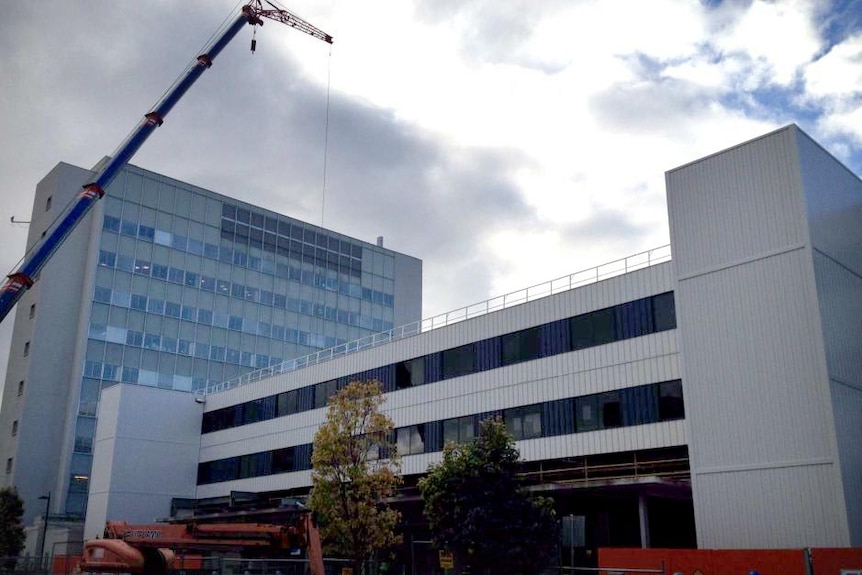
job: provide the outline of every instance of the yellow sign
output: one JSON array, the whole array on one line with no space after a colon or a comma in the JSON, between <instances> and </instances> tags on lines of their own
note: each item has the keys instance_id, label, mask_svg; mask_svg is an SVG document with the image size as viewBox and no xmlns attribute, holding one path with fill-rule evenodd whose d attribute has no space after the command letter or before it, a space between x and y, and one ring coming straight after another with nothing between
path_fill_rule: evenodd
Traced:
<instances>
[{"instance_id":1,"label":"yellow sign","mask_svg":"<svg viewBox=\"0 0 862 575\"><path fill-rule=\"evenodd\" d=\"M439 557L440 567L443 569L454 569L454 558L452 552L440 550L439 553Z\"/></svg>"}]
</instances>

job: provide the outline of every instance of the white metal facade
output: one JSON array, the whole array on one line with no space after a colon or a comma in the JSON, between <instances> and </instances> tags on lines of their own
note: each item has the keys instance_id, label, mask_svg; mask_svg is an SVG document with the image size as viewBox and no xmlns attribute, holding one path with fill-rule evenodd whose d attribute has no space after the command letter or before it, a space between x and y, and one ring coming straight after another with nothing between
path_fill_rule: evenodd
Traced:
<instances>
[{"instance_id":1,"label":"white metal facade","mask_svg":"<svg viewBox=\"0 0 862 575\"><path fill-rule=\"evenodd\" d=\"M388 394L385 410L398 427L658 382L679 378L676 332L672 330L463 376ZM206 397L208 411L326 381L380 366L600 309L672 290L674 265L669 262L417 335L403 340ZM686 443L683 421L670 421L646 425L519 441L522 458L529 461L681 445ZM201 462L216 460L259 451L312 442L315 430L323 421L325 409L319 409L203 435L201 445ZM198 486L197 497L220 496L232 490L263 491L310 485L310 472L298 472ZM422 473L440 453L405 456L402 461L403 473Z\"/></svg>"},{"instance_id":2,"label":"white metal facade","mask_svg":"<svg viewBox=\"0 0 862 575\"><path fill-rule=\"evenodd\" d=\"M667 186L671 236L678 277L676 295L698 543L706 548L838 546L860 545L858 519L859 485L858 426L860 421L859 322L860 282L858 256L862 184L793 125L766 136L667 173Z\"/></svg>"},{"instance_id":3,"label":"white metal facade","mask_svg":"<svg viewBox=\"0 0 862 575\"><path fill-rule=\"evenodd\" d=\"M589 285L207 396L204 411L208 412L470 343L674 290L678 328L388 393L385 409L397 427L682 378L686 419L519 441L518 446L527 462L673 446L688 446L698 545L704 548L771 548L862 545L862 456L857 437L862 424L862 224L862 182L793 125L667 173L668 202L674 260ZM201 435L200 463L310 443L326 411L321 408ZM196 486L197 498L225 496L232 490L261 492L310 486L310 471L301 471ZM422 473L439 453L404 456L403 472Z\"/></svg>"}]
</instances>

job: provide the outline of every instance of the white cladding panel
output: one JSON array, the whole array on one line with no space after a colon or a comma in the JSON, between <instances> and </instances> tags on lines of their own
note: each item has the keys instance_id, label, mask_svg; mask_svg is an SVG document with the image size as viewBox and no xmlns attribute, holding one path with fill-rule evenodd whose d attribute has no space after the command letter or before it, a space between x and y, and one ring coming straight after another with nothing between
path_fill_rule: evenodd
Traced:
<instances>
[{"instance_id":1,"label":"white cladding panel","mask_svg":"<svg viewBox=\"0 0 862 575\"><path fill-rule=\"evenodd\" d=\"M832 455L830 400L820 339L819 318L810 283L804 279L811 262L807 250L801 249L680 282L677 298L678 325L682 340L687 415L690 421L692 470L781 461L800 462Z\"/></svg>"},{"instance_id":2,"label":"white cladding panel","mask_svg":"<svg viewBox=\"0 0 862 575\"><path fill-rule=\"evenodd\" d=\"M197 456L200 444L201 405L195 402L193 394L134 385L118 384L103 391L101 395L94 449L88 510L85 527L85 539L101 534L106 520L125 520L135 523L152 522L157 516L166 517L170 515L170 502L173 497L194 497L197 473Z\"/></svg>"},{"instance_id":3,"label":"white cladding panel","mask_svg":"<svg viewBox=\"0 0 862 575\"><path fill-rule=\"evenodd\" d=\"M649 449L686 444L684 420L677 420L633 427L621 428L562 436L519 441L517 445L523 460L534 461L624 451ZM311 471L297 472L198 486L197 498L222 496L232 490L259 492L311 486ZM407 475L424 473L430 464L439 462L442 458L441 452L402 457L402 474Z\"/></svg>"},{"instance_id":4,"label":"white cladding panel","mask_svg":"<svg viewBox=\"0 0 862 575\"><path fill-rule=\"evenodd\" d=\"M826 357L831 383L837 443L852 546L862 546L862 451L859 444L862 425L862 318L862 277L822 253L814 251L814 262L823 328Z\"/></svg>"},{"instance_id":5,"label":"white cladding panel","mask_svg":"<svg viewBox=\"0 0 862 575\"><path fill-rule=\"evenodd\" d=\"M792 548L845 546L849 543L843 522L844 510L840 495L834 489L837 479L837 467L831 464L812 464L798 467L752 469L727 473L699 475L694 486L696 507L696 522L698 546L702 548Z\"/></svg>"},{"instance_id":6,"label":"white cladding panel","mask_svg":"<svg viewBox=\"0 0 862 575\"><path fill-rule=\"evenodd\" d=\"M377 347L350 354L292 372L278 375L225 391L208 395L206 401L206 412L255 399L357 373L391 363L409 359L491 337L520 330L633 300L674 290L673 262L667 262L599 282L433 330Z\"/></svg>"},{"instance_id":7,"label":"white cladding panel","mask_svg":"<svg viewBox=\"0 0 862 575\"><path fill-rule=\"evenodd\" d=\"M848 544L847 522L841 486L829 383L800 170L796 126L791 126L669 173L667 177L671 234L678 281L676 297L698 543L702 547L782 547Z\"/></svg>"},{"instance_id":8,"label":"white cladding panel","mask_svg":"<svg viewBox=\"0 0 862 575\"><path fill-rule=\"evenodd\" d=\"M862 278L862 194L862 181L806 135L799 131L800 167L804 188L812 246Z\"/></svg>"},{"instance_id":9,"label":"white cladding panel","mask_svg":"<svg viewBox=\"0 0 862 575\"><path fill-rule=\"evenodd\" d=\"M804 243L807 237L801 181L798 168L794 125L776 132L668 172L666 176L670 231L674 261L678 277L683 278L693 274L740 262L756 255L767 254Z\"/></svg>"},{"instance_id":10,"label":"white cladding panel","mask_svg":"<svg viewBox=\"0 0 862 575\"><path fill-rule=\"evenodd\" d=\"M680 378L676 348L676 331L669 331L522 363L395 392L389 394L384 409L398 427L555 400ZM325 408L202 435L200 461L208 461L312 442L317 427L325 418ZM594 434L595 441L605 442L610 435ZM604 448L586 448L585 453L602 453Z\"/></svg>"},{"instance_id":11,"label":"white cladding panel","mask_svg":"<svg viewBox=\"0 0 862 575\"><path fill-rule=\"evenodd\" d=\"M486 371L390 393L384 408L397 427L432 421L680 378L676 330L672 330ZM305 386L484 339L672 290L673 266L669 262L489 314L303 369L206 397L207 411ZM518 442L524 458L532 460L681 445L685 444L684 422L678 421ZM209 461L272 449L309 443L325 415L325 408L207 434L202 437L200 461ZM199 486L198 497L223 495L232 489L258 491L310 485L310 472L300 472ZM422 473L430 462L439 460L439 453L404 457L405 473Z\"/></svg>"}]
</instances>

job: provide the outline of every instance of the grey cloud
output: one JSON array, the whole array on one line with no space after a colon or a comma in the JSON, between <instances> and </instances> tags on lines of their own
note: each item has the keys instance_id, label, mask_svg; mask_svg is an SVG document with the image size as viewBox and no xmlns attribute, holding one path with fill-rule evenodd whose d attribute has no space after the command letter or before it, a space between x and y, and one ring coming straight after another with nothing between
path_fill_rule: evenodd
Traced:
<instances>
[{"instance_id":1,"label":"grey cloud","mask_svg":"<svg viewBox=\"0 0 862 575\"><path fill-rule=\"evenodd\" d=\"M415 0L414 5L415 14L420 20L432 24L440 24L456 22L461 33L459 50L466 61L478 64L482 62L515 64L551 74L558 72L566 66L556 61L542 61L525 53L524 48L534 35L537 22L552 15L562 7L570 4L564 0L552 0L539 3L522 0Z\"/></svg>"},{"instance_id":2,"label":"grey cloud","mask_svg":"<svg viewBox=\"0 0 862 575\"><path fill-rule=\"evenodd\" d=\"M686 125L692 120L702 115L714 101L705 91L687 82L665 78L631 84L617 84L593 96L590 102L590 109L598 123L611 129L623 132L654 135L659 134L687 134Z\"/></svg>"}]
</instances>

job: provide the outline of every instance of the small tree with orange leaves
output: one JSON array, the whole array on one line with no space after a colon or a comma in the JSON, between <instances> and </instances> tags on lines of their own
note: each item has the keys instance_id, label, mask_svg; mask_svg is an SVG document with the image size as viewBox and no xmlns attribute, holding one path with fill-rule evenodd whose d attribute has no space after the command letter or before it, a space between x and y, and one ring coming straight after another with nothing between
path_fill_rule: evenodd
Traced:
<instances>
[{"instance_id":1,"label":"small tree with orange leaves","mask_svg":"<svg viewBox=\"0 0 862 575\"><path fill-rule=\"evenodd\" d=\"M359 574L365 561L377 551L399 543L401 538L394 531L401 514L386 504L386 499L394 496L401 481L399 461L393 439L394 427L392 420L380 411L385 400L380 382L374 381L359 381L351 383L330 398L325 421L314 436L312 459L312 489L309 506L319 515L320 529L327 550L348 558L354 563L354 573Z\"/></svg>"}]
</instances>

